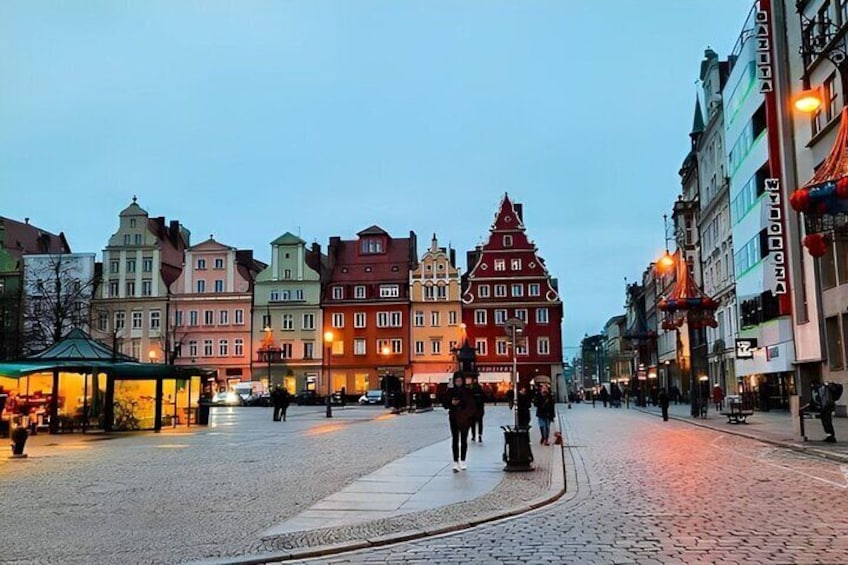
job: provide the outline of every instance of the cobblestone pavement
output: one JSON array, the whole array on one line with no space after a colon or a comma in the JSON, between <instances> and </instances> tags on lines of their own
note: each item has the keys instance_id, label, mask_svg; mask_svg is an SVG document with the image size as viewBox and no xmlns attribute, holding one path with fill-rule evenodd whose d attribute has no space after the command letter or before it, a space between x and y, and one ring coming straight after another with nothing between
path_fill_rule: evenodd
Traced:
<instances>
[{"instance_id":1,"label":"cobblestone pavement","mask_svg":"<svg viewBox=\"0 0 848 565\"><path fill-rule=\"evenodd\" d=\"M440 409L424 414L386 415L381 407L351 407L335 410L333 420L324 419L324 407L291 407L287 423L272 423L270 408L215 408L210 428L157 434L37 436L26 446L31 458L14 462L0 456L0 562L7 564L147 564L170 563L245 552L255 543L259 532L292 516L354 480L410 452L449 437L446 414Z\"/></svg>"},{"instance_id":2,"label":"cobblestone pavement","mask_svg":"<svg viewBox=\"0 0 848 565\"><path fill-rule=\"evenodd\" d=\"M304 562L315 563L601 563L845 563L848 552L848 515L845 511L848 469L839 463L677 421L662 422L654 416L631 410L594 410L589 406L576 406L571 410L560 409L567 426L568 494L559 502L525 515L488 524L463 532Z\"/></svg>"}]
</instances>

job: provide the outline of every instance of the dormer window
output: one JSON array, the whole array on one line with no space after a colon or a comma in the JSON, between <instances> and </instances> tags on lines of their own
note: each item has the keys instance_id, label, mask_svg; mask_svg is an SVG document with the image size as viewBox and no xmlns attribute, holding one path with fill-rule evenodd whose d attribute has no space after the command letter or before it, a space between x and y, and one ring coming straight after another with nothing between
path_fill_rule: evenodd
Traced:
<instances>
[{"instance_id":1,"label":"dormer window","mask_svg":"<svg viewBox=\"0 0 848 565\"><path fill-rule=\"evenodd\" d=\"M512 235L504 235L503 238L503 246L506 248L510 248L513 246L513 242Z\"/></svg>"},{"instance_id":2,"label":"dormer window","mask_svg":"<svg viewBox=\"0 0 848 565\"><path fill-rule=\"evenodd\" d=\"M343 287L339 286L334 286L332 289L332 298L336 300L340 300L343 299Z\"/></svg>"},{"instance_id":3,"label":"dormer window","mask_svg":"<svg viewBox=\"0 0 848 565\"><path fill-rule=\"evenodd\" d=\"M380 298L394 298L399 297L399 285L380 285Z\"/></svg>"},{"instance_id":4,"label":"dormer window","mask_svg":"<svg viewBox=\"0 0 848 565\"><path fill-rule=\"evenodd\" d=\"M381 240L377 239L369 239L371 238L361 240L361 254L376 254L383 253L383 244Z\"/></svg>"},{"instance_id":5,"label":"dormer window","mask_svg":"<svg viewBox=\"0 0 848 565\"><path fill-rule=\"evenodd\" d=\"M355 298L358 299L362 299L366 298L366 287L363 285L358 285L354 287L355 294Z\"/></svg>"}]
</instances>

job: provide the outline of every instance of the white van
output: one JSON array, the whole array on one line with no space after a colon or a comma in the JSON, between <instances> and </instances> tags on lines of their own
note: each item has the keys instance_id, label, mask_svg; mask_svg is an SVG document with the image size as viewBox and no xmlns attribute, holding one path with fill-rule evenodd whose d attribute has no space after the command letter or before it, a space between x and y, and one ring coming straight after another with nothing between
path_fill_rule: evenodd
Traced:
<instances>
[{"instance_id":1,"label":"white van","mask_svg":"<svg viewBox=\"0 0 848 565\"><path fill-rule=\"evenodd\" d=\"M248 382L241 382L234 385L233 390L238 394L241 399L243 404L247 405L257 403L259 399L266 392L264 385L258 381L250 381Z\"/></svg>"}]
</instances>

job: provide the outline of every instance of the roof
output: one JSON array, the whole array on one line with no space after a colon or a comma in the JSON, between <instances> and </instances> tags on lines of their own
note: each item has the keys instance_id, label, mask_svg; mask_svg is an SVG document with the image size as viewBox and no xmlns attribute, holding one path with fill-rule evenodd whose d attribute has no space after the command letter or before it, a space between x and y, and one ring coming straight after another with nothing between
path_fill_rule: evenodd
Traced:
<instances>
[{"instance_id":1,"label":"roof","mask_svg":"<svg viewBox=\"0 0 848 565\"><path fill-rule=\"evenodd\" d=\"M368 228L357 233L357 236L375 235L379 235L388 236L389 234L377 225L373 225Z\"/></svg>"},{"instance_id":2,"label":"roof","mask_svg":"<svg viewBox=\"0 0 848 565\"><path fill-rule=\"evenodd\" d=\"M372 226L357 235L374 235L381 233L387 235L384 253L360 254L360 240L342 240L331 242L328 252L332 266L329 282L395 282L404 283L408 282L410 269L417 260L416 241L413 233L407 238L393 238L376 226ZM365 271L366 266L371 271Z\"/></svg>"},{"instance_id":3,"label":"roof","mask_svg":"<svg viewBox=\"0 0 848 565\"><path fill-rule=\"evenodd\" d=\"M700 99L696 97L696 103L694 113L692 129L689 135L694 135L699 134L704 132L705 127L702 110L701 111Z\"/></svg>"},{"instance_id":4,"label":"roof","mask_svg":"<svg viewBox=\"0 0 848 565\"><path fill-rule=\"evenodd\" d=\"M63 233L53 234L26 222L24 223L5 217L0 217L0 222L3 226L3 240L0 244L15 258L19 259L25 254L51 254L70 253L71 250Z\"/></svg>"},{"instance_id":5,"label":"roof","mask_svg":"<svg viewBox=\"0 0 848 565\"><path fill-rule=\"evenodd\" d=\"M104 360L135 361L132 357L116 352L97 341L80 329L74 328L58 342L44 350L27 358L28 360L49 361L65 360L70 361L89 361Z\"/></svg>"},{"instance_id":6,"label":"roof","mask_svg":"<svg viewBox=\"0 0 848 565\"><path fill-rule=\"evenodd\" d=\"M288 231L271 242L271 245L305 245L306 242Z\"/></svg>"}]
</instances>

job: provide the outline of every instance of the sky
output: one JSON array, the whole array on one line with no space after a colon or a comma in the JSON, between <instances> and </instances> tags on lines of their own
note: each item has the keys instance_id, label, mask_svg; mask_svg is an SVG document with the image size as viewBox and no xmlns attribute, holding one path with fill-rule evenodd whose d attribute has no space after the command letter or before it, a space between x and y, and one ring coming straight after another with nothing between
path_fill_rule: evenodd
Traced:
<instances>
[{"instance_id":1,"label":"sky","mask_svg":"<svg viewBox=\"0 0 848 565\"><path fill-rule=\"evenodd\" d=\"M739 34L752 2L743 0L465 0L95 1L4 0L0 5L0 214L67 235L73 251L101 251L118 225L118 214L135 196L151 215L181 220L197 243L209 237L269 259L271 240L288 231L325 248L330 235L348 239L374 223L400 238L415 230L421 255L433 234L456 249L463 271L466 251L485 240L503 193L523 204L526 230L559 283L565 311L563 330L567 357L585 334L598 333L610 317L623 313L625 280L639 280L645 268L664 248L663 220L680 189L678 170L688 150L700 62L708 45L725 58Z\"/></svg>"}]
</instances>

